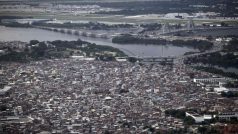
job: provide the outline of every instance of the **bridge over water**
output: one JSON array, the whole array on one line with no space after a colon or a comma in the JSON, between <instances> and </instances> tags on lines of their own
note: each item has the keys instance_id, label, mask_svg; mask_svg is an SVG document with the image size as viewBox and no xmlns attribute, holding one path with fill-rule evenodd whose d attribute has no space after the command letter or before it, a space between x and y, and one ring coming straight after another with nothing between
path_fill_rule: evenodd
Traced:
<instances>
[{"instance_id":1,"label":"bridge over water","mask_svg":"<svg viewBox=\"0 0 238 134\"><path fill-rule=\"evenodd\" d=\"M59 28L45 27L39 26L35 26L35 28L36 28L52 31L57 32L64 33L72 35L84 36L84 37L99 38L108 39L113 37L119 35L119 33L117 33L110 35L106 33L96 33L84 31L78 30L69 29Z\"/></svg>"},{"instance_id":2,"label":"bridge over water","mask_svg":"<svg viewBox=\"0 0 238 134\"><path fill-rule=\"evenodd\" d=\"M173 64L174 60L176 57L159 57L147 56L141 57L137 56L139 57L133 56L129 57L130 58L134 58L138 60L139 62L144 63L153 63L168 64Z\"/></svg>"}]
</instances>

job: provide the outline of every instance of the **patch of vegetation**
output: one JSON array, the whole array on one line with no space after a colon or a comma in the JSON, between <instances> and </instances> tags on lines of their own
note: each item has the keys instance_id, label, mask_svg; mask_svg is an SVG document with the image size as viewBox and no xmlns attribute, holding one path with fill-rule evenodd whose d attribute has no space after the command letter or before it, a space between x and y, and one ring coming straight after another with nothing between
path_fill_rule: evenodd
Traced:
<instances>
[{"instance_id":1,"label":"patch of vegetation","mask_svg":"<svg viewBox=\"0 0 238 134\"><path fill-rule=\"evenodd\" d=\"M238 37L234 38L228 43L229 44L223 47L224 51L229 52L234 52L238 51Z\"/></svg>"},{"instance_id":2,"label":"patch of vegetation","mask_svg":"<svg viewBox=\"0 0 238 134\"><path fill-rule=\"evenodd\" d=\"M175 46L184 47L190 47L195 49L199 49L200 51L204 51L210 49L213 45L214 44L208 41L202 40L188 40L186 41L182 40L178 40L168 41L164 39L158 38L159 39L155 39L143 38L135 37L129 34L125 34L125 35L118 36L113 38L112 41L113 43L126 44L146 44L163 45L170 44Z\"/></svg>"},{"instance_id":3,"label":"patch of vegetation","mask_svg":"<svg viewBox=\"0 0 238 134\"><path fill-rule=\"evenodd\" d=\"M74 29L81 28L85 28L93 30L105 30L121 28L130 28L134 26L130 24L122 24L108 25L103 23L99 23L95 22L97 23L92 22L84 23L73 23L67 22L62 24L50 23L38 22L34 22L36 23L32 23L32 25L37 26L51 27L58 28L67 28Z\"/></svg>"},{"instance_id":4,"label":"patch of vegetation","mask_svg":"<svg viewBox=\"0 0 238 134\"><path fill-rule=\"evenodd\" d=\"M128 61L132 63L134 63L138 61L138 59L134 57L128 57Z\"/></svg>"},{"instance_id":5,"label":"patch of vegetation","mask_svg":"<svg viewBox=\"0 0 238 134\"><path fill-rule=\"evenodd\" d=\"M229 91L227 92L221 92L221 96L224 97L230 98L234 97L238 97L238 92L235 92Z\"/></svg>"},{"instance_id":6,"label":"patch of vegetation","mask_svg":"<svg viewBox=\"0 0 238 134\"><path fill-rule=\"evenodd\" d=\"M166 110L165 113L167 116L171 116L177 118L183 119L187 116L186 115L184 110L180 110L170 109L168 110Z\"/></svg>"},{"instance_id":7,"label":"patch of vegetation","mask_svg":"<svg viewBox=\"0 0 238 134\"><path fill-rule=\"evenodd\" d=\"M185 117L183 121L185 122L183 123L187 125L191 125L195 124L195 121L192 117L188 116L186 117Z\"/></svg>"},{"instance_id":8,"label":"patch of vegetation","mask_svg":"<svg viewBox=\"0 0 238 134\"><path fill-rule=\"evenodd\" d=\"M238 68L238 55L234 53L238 52L238 42L237 38L233 38L228 44L228 45L223 46L223 50L220 52L216 52L208 54L199 55L199 56L190 57L185 60L184 61L185 64L195 64L200 63L208 65L215 65L221 67L227 68L229 67ZM230 77L237 78L237 76L235 73L223 72L222 70L214 68L215 67L195 67L198 69L221 75Z\"/></svg>"},{"instance_id":9,"label":"patch of vegetation","mask_svg":"<svg viewBox=\"0 0 238 134\"><path fill-rule=\"evenodd\" d=\"M10 23L0 23L0 25L2 25L8 27L17 27L26 28L30 28L33 26L27 23L23 24L16 22L12 22Z\"/></svg>"},{"instance_id":10,"label":"patch of vegetation","mask_svg":"<svg viewBox=\"0 0 238 134\"><path fill-rule=\"evenodd\" d=\"M143 33L147 31L160 30L162 28L162 24L156 23L153 23L149 24L142 24L139 26L145 29L139 33Z\"/></svg>"},{"instance_id":11,"label":"patch of vegetation","mask_svg":"<svg viewBox=\"0 0 238 134\"><path fill-rule=\"evenodd\" d=\"M227 68L227 67L231 67L238 68L238 56L233 54L234 53L224 53L216 52L214 53L208 54L196 56L197 57L191 57L186 59L185 62L185 63L189 64L194 63L200 63L204 64L215 65Z\"/></svg>"},{"instance_id":12,"label":"patch of vegetation","mask_svg":"<svg viewBox=\"0 0 238 134\"><path fill-rule=\"evenodd\" d=\"M229 72L225 72L219 69L217 69L213 67L208 67L198 66L194 66L196 67L192 67L195 69L207 72L220 75L227 77L238 79L238 75L234 73Z\"/></svg>"},{"instance_id":13,"label":"patch of vegetation","mask_svg":"<svg viewBox=\"0 0 238 134\"><path fill-rule=\"evenodd\" d=\"M0 61L14 61L25 62L27 58L26 59L27 55L27 54L23 52L17 52L13 51L8 53L4 55L1 55L0 57Z\"/></svg>"},{"instance_id":14,"label":"patch of vegetation","mask_svg":"<svg viewBox=\"0 0 238 134\"><path fill-rule=\"evenodd\" d=\"M96 3L99 5L103 7L107 7L120 9L122 10L116 11L103 11L99 13L102 14L109 14L116 15L114 14L127 15L150 14L163 14L171 12L175 12L182 13L187 12L185 13L204 12L216 12L221 14L221 16L228 16L232 17L237 16L236 11L236 4L232 3L232 1L228 1L226 2L227 6L228 7L221 10L219 6L218 5L221 4L220 1L216 0L199 0L193 1L189 0L175 1L158 1L152 0L154 1L137 1L117 2L106 2ZM189 5L205 5L208 7L193 7ZM214 5L217 5L217 6L214 7ZM209 7L213 6L213 8Z\"/></svg>"},{"instance_id":15,"label":"patch of vegetation","mask_svg":"<svg viewBox=\"0 0 238 134\"><path fill-rule=\"evenodd\" d=\"M32 17L28 17L14 16L0 16L0 25L1 25L9 27L25 27L23 28L32 27L28 24L23 24L16 22L8 22L6 23L2 20L8 20L21 19L30 18Z\"/></svg>"},{"instance_id":16,"label":"patch of vegetation","mask_svg":"<svg viewBox=\"0 0 238 134\"><path fill-rule=\"evenodd\" d=\"M196 49L199 49L200 51L204 51L212 48L213 44L213 43L208 41L202 40L197 40L193 39L195 40L186 40L188 41L180 40L175 40L171 41L171 45L172 43L173 45L183 47L181 46L192 47Z\"/></svg>"},{"instance_id":17,"label":"patch of vegetation","mask_svg":"<svg viewBox=\"0 0 238 134\"><path fill-rule=\"evenodd\" d=\"M99 12L99 14L112 14L129 15L148 14L159 13L178 12L191 12L193 8L188 8L188 3L181 2L161 1L130 1L126 2L116 2L98 3L98 4L103 7L118 8L122 10L116 11L109 11L111 12L105 11Z\"/></svg>"},{"instance_id":18,"label":"patch of vegetation","mask_svg":"<svg viewBox=\"0 0 238 134\"><path fill-rule=\"evenodd\" d=\"M77 54L76 55L80 53L90 57L98 57L98 60L102 60L107 61L115 60L116 55L117 56L121 57L126 56L123 52L116 48L115 48L108 46L102 46L79 40L75 41L62 41L58 40L50 42L40 42L36 40L32 40L26 45L25 50L21 52L10 49L6 53L6 54L0 56L0 61L7 61L26 62L32 60L37 60L59 58L67 58L75 54Z\"/></svg>"},{"instance_id":19,"label":"patch of vegetation","mask_svg":"<svg viewBox=\"0 0 238 134\"><path fill-rule=\"evenodd\" d=\"M185 52L184 55L190 55L195 54L200 52Z\"/></svg>"},{"instance_id":20,"label":"patch of vegetation","mask_svg":"<svg viewBox=\"0 0 238 134\"><path fill-rule=\"evenodd\" d=\"M118 36L113 38L112 41L113 43L126 44L140 44L138 43L143 44L159 44L157 45L161 44L159 45L164 44L166 44L166 40L162 39L148 39L135 37L129 34L125 34L125 35Z\"/></svg>"},{"instance_id":21,"label":"patch of vegetation","mask_svg":"<svg viewBox=\"0 0 238 134\"><path fill-rule=\"evenodd\" d=\"M23 19L27 17L15 16L0 16L0 21L4 19ZM28 17L26 18L30 18L32 17Z\"/></svg>"},{"instance_id":22,"label":"patch of vegetation","mask_svg":"<svg viewBox=\"0 0 238 134\"><path fill-rule=\"evenodd\" d=\"M238 81L233 81L226 83L224 86L228 88L238 88Z\"/></svg>"},{"instance_id":23,"label":"patch of vegetation","mask_svg":"<svg viewBox=\"0 0 238 134\"><path fill-rule=\"evenodd\" d=\"M180 110L170 109L168 110L166 110L165 113L167 116L170 116L181 119L185 122L183 123L187 125L191 125L195 124L195 121L192 117L186 116L186 114L184 110Z\"/></svg>"}]
</instances>

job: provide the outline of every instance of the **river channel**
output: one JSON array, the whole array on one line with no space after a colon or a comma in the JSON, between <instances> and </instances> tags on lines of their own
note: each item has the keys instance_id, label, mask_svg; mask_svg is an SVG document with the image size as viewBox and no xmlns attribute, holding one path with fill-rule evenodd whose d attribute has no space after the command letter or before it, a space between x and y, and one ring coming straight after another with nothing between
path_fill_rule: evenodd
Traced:
<instances>
[{"instance_id":1,"label":"river channel","mask_svg":"<svg viewBox=\"0 0 238 134\"><path fill-rule=\"evenodd\" d=\"M180 47L169 45L165 46L159 45L153 45L133 44L120 44L112 43L110 39L101 39L97 38L85 37L54 32L52 31L48 31L40 29L32 28L16 28L0 26L0 41L19 41L28 42L31 40L47 41L62 40L68 40L68 41L80 39L86 41L97 44L98 45L104 45L111 46L117 48L118 48L130 56L178 56L182 55L186 52L192 51L196 51L194 49L186 47Z\"/></svg>"}]
</instances>

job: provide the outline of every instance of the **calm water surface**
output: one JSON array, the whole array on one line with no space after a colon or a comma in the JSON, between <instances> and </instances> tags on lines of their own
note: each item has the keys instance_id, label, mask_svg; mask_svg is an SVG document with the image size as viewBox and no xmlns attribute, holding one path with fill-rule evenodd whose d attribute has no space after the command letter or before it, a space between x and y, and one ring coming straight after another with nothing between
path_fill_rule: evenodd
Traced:
<instances>
[{"instance_id":1,"label":"calm water surface","mask_svg":"<svg viewBox=\"0 0 238 134\"><path fill-rule=\"evenodd\" d=\"M186 52L192 51L196 51L194 49L185 47L168 46L152 45L132 44L128 44L124 45L113 43L108 39L102 39L86 37L71 35L49 31L44 30L40 29L30 28L12 28L0 26L0 41L19 41L28 42L31 40L47 41L62 40L66 40L70 41L80 39L99 45L106 45L118 48L123 51L127 54L131 56L177 56L182 55Z\"/></svg>"}]
</instances>

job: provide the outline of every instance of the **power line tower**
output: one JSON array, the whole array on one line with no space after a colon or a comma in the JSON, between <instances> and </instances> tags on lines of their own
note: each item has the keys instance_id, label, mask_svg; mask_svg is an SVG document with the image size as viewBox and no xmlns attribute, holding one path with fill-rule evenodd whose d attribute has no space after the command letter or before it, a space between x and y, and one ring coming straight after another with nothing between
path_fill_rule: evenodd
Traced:
<instances>
[{"instance_id":1,"label":"power line tower","mask_svg":"<svg viewBox=\"0 0 238 134\"><path fill-rule=\"evenodd\" d=\"M170 32L170 30L169 23L167 21L164 25L163 23L162 30L163 34Z\"/></svg>"},{"instance_id":2,"label":"power line tower","mask_svg":"<svg viewBox=\"0 0 238 134\"><path fill-rule=\"evenodd\" d=\"M164 45L163 44L161 49L162 52L161 53L163 53L161 55L162 58L164 56L164 50L163 50L164 49ZM167 41L166 41L167 42ZM166 44L167 44L167 43Z\"/></svg>"},{"instance_id":3,"label":"power line tower","mask_svg":"<svg viewBox=\"0 0 238 134\"><path fill-rule=\"evenodd\" d=\"M187 30L190 31L194 30L195 26L195 25L192 18L189 18L188 22L187 23Z\"/></svg>"}]
</instances>

